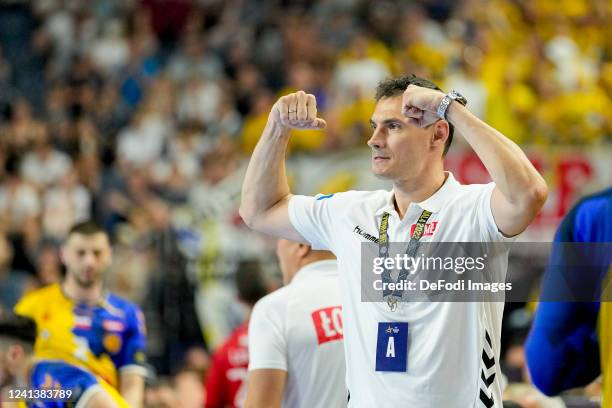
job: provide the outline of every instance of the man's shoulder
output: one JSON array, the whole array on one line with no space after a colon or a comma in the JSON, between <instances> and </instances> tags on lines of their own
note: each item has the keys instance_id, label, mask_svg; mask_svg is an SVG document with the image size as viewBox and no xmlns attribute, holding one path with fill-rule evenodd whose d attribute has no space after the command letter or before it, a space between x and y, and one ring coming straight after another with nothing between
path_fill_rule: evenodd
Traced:
<instances>
[{"instance_id":1,"label":"man's shoulder","mask_svg":"<svg viewBox=\"0 0 612 408\"><path fill-rule=\"evenodd\" d=\"M17 306L28 303L34 302L47 301L53 301L57 296L61 294L61 290L58 284L51 284L46 286L24 293Z\"/></svg>"},{"instance_id":2,"label":"man's shoulder","mask_svg":"<svg viewBox=\"0 0 612 408\"><path fill-rule=\"evenodd\" d=\"M491 189L495 186L495 182L491 182L487 183L479 183L463 184L457 183L456 187L456 191L460 193L472 193L476 191L480 191L484 190Z\"/></svg>"},{"instance_id":3,"label":"man's shoulder","mask_svg":"<svg viewBox=\"0 0 612 408\"><path fill-rule=\"evenodd\" d=\"M25 294L23 298L40 298L47 297L56 296L61 293L61 289L59 284L53 283L33 290Z\"/></svg>"},{"instance_id":4,"label":"man's shoulder","mask_svg":"<svg viewBox=\"0 0 612 408\"><path fill-rule=\"evenodd\" d=\"M326 194L321 193L316 195L315 198L318 200L322 200L335 197L336 198L340 197L345 198L357 198L359 197L364 198L376 196L382 194L389 194L389 191L382 189L377 190L349 190L345 191Z\"/></svg>"},{"instance_id":5,"label":"man's shoulder","mask_svg":"<svg viewBox=\"0 0 612 408\"><path fill-rule=\"evenodd\" d=\"M450 200L455 203L459 203L465 206L471 206L476 201L482 199L482 195L486 192L491 191L495 188L495 183L491 182L486 184L461 184L457 183L452 191L452 196Z\"/></svg>"},{"instance_id":6,"label":"man's shoulder","mask_svg":"<svg viewBox=\"0 0 612 408\"><path fill-rule=\"evenodd\" d=\"M262 326L269 328L275 327L283 332L286 319L287 307L289 296L289 290L287 286L284 286L261 298L254 306L250 317L249 326L249 337L252 337L251 330L254 327L259 328L255 330L261 330Z\"/></svg>"},{"instance_id":7,"label":"man's shoulder","mask_svg":"<svg viewBox=\"0 0 612 408\"><path fill-rule=\"evenodd\" d=\"M571 208L562 221L557 232L557 241L568 242L579 241L577 242L590 241L607 241L612 234L611 223L612 218L610 217L612 206L612 188L610 188L582 198Z\"/></svg>"},{"instance_id":8,"label":"man's shoulder","mask_svg":"<svg viewBox=\"0 0 612 408\"><path fill-rule=\"evenodd\" d=\"M286 285L277 289L263 297L257 302L254 308L260 311L267 311L272 310L281 311L282 309L277 308L282 308L286 305L289 298L290 290L289 285Z\"/></svg>"},{"instance_id":9,"label":"man's shoulder","mask_svg":"<svg viewBox=\"0 0 612 408\"><path fill-rule=\"evenodd\" d=\"M574 207L577 213L590 213L596 215L609 215L607 210L612 204L612 188L592 194L585 197L578 201Z\"/></svg>"},{"instance_id":10,"label":"man's shoulder","mask_svg":"<svg viewBox=\"0 0 612 408\"><path fill-rule=\"evenodd\" d=\"M248 322L243 323L233 330L224 343L222 343L214 353L213 358L220 359L227 359L227 355L232 349L246 347L242 340L244 337L248 335Z\"/></svg>"},{"instance_id":11,"label":"man's shoulder","mask_svg":"<svg viewBox=\"0 0 612 408\"><path fill-rule=\"evenodd\" d=\"M351 190L347 191L327 194L317 194L314 198L315 201L323 203L342 205L342 206L360 204L358 205L378 204L388 199L390 192L385 190Z\"/></svg>"},{"instance_id":12,"label":"man's shoulder","mask_svg":"<svg viewBox=\"0 0 612 408\"><path fill-rule=\"evenodd\" d=\"M111 313L117 315L124 316L128 318L133 316L134 317L142 313L140 307L135 303L113 293L109 293L106 297L104 307Z\"/></svg>"}]
</instances>

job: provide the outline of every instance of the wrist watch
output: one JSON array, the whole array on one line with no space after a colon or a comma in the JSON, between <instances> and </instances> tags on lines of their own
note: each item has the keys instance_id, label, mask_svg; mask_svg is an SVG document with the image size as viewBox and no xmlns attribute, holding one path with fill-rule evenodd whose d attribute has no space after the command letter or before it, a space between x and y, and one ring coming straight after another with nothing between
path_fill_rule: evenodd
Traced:
<instances>
[{"instance_id":1,"label":"wrist watch","mask_svg":"<svg viewBox=\"0 0 612 408\"><path fill-rule=\"evenodd\" d=\"M462 95L458 92L452 89L449 93L444 96L440 104L437 109L437 116L441 119L447 119L446 116L447 111L452 101L456 101L465 106L467 103L467 99Z\"/></svg>"}]
</instances>

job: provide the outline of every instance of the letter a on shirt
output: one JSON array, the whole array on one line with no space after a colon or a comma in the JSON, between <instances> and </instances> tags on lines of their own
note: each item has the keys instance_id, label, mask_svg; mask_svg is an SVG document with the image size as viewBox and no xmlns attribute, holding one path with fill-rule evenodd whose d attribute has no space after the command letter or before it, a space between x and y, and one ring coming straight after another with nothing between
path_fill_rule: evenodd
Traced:
<instances>
[{"instance_id":1,"label":"letter a on shirt","mask_svg":"<svg viewBox=\"0 0 612 408\"><path fill-rule=\"evenodd\" d=\"M376 353L376 371L401 372L407 372L408 336L408 323L404 322L380 322L378 325L378 337Z\"/></svg>"}]
</instances>

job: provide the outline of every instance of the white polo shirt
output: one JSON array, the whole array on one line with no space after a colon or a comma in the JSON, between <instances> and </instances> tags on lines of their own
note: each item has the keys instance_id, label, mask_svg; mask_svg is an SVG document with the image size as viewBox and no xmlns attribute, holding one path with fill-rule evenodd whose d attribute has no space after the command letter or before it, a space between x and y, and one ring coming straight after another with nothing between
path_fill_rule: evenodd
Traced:
<instances>
[{"instance_id":1,"label":"white polo shirt","mask_svg":"<svg viewBox=\"0 0 612 408\"><path fill-rule=\"evenodd\" d=\"M282 406L291 408L327 408L346 407L345 365L343 343L343 324L337 264L336 260L325 260L311 263L300 269L289 284L260 299L254 307L249 324L249 371L260 369L277 369L289 372Z\"/></svg>"},{"instance_id":2,"label":"white polo shirt","mask_svg":"<svg viewBox=\"0 0 612 408\"><path fill-rule=\"evenodd\" d=\"M503 302L410 302L401 304L399 310L391 312L385 302L361 302L361 244L378 237L379 223L384 212L390 213L388 229L389 242L409 242L411 229L424 209L432 212L420 242L496 242L508 240L498 231L491 210L491 195L495 185L460 185L449 172L448 176L442 187L427 200L409 205L404 219L400 219L394 208L393 191L352 191L319 197L293 196L289 204L289 217L296 230L317 249L329 249L337 255L342 295L347 369L347 385L350 396L349 407L397 406L416 408L431 408L502 407L501 398L502 393L499 357ZM407 362L405 372L376 371L377 344L380 322L407 322ZM507 268L507 249L497 259L497 267L504 275Z\"/></svg>"}]
</instances>

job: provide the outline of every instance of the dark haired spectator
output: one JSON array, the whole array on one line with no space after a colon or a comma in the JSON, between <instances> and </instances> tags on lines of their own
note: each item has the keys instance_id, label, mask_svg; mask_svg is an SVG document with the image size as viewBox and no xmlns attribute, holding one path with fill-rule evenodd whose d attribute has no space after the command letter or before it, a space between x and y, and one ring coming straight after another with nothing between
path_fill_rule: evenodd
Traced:
<instances>
[{"instance_id":1,"label":"dark haired spectator","mask_svg":"<svg viewBox=\"0 0 612 408\"><path fill-rule=\"evenodd\" d=\"M34 288L34 281L30 275L23 271L16 270L12 268L13 252L12 244L4 235L0 234L0 312L3 310L8 311L12 310L14 306L23 294L28 290Z\"/></svg>"}]
</instances>

